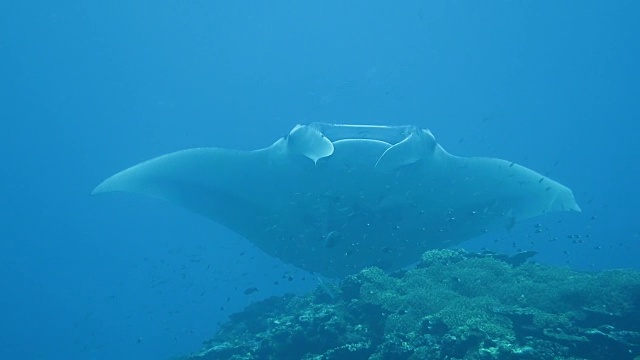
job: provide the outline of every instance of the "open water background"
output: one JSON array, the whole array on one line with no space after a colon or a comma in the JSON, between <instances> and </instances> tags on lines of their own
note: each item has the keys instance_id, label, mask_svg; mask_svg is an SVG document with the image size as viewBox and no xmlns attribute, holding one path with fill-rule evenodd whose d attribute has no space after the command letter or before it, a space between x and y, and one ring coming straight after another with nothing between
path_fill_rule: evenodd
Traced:
<instances>
[{"instance_id":1,"label":"open water background","mask_svg":"<svg viewBox=\"0 0 640 360\"><path fill-rule=\"evenodd\" d=\"M552 215L461 245L474 251L484 247L498 251L537 250L536 261L590 270L640 266L639 171L640 97L640 2L630 1L430 2L336 1L4 1L0 6L0 359L156 359L193 352L231 313L267 296L309 290L319 283L312 277L263 254L242 238L208 220L159 201L130 195L89 196L91 189L109 175L148 158L189 147L212 146L252 150L269 145L297 124L315 121L398 125L412 124L431 129L444 148L456 155L500 157L521 163L572 187L584 213ZM246 296L242 291L255 286L260 291ZM549 229L535 234L536 222Z\"/></svg>"}]
</instances>

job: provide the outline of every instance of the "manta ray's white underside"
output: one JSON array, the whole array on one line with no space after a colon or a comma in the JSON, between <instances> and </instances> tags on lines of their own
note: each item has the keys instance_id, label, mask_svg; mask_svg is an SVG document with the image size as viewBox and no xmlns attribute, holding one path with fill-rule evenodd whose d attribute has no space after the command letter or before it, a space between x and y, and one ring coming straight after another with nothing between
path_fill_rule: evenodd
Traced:
<instances>
[{"instance_id":1,"label":"manta ray's white underside","mask_svg":"<svg viewBox=\"0 0 640 360\"><path fill-rule=\"evenodd\" d=\"M387 270L395 270L416 262L424 251L456 244L489 231L512 226L515 222L554 211L580 211L570 189L538 173L512 162L498 159L456 157L446 152L436 141L430 131L410 126L373 126L314 123L296 126L290 133L267 148L251 151L241 151L213 148L197 148L170 153L139 164L114 175L98 185L92 193L127 191L160 198L195 211L237 232L271 255L301 268L331 277L342 277L369 266L377 266Z\"/></svg>"}]
</instances>

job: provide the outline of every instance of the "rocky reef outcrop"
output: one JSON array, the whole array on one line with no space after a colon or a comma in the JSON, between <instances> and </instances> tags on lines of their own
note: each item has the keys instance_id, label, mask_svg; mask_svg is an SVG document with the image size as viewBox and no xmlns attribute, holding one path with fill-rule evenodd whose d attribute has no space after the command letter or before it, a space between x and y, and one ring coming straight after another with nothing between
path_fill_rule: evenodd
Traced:
<instances>
[{"instance_id":1,"label":"rocky reef outcrop","mask_svg":"<svg viewBox=\"0 0 640 360\"><path fill-rule=\"evenodd\" d=\"M640 273L632 270L615 270L593 273L578 272L565 268L539 265L495 254L476 254L458 250L435 250L424 254L420 263L411 270L388 274L377 268L368 268L355 275L347 277L338 285L323 284L311 293L301 296L273 297L257 303L234 315L200 351L182 358L191 360L242 359L372 360L465 359L489 360L496 359L640 359Z\"/></svg>"}]
</instances>

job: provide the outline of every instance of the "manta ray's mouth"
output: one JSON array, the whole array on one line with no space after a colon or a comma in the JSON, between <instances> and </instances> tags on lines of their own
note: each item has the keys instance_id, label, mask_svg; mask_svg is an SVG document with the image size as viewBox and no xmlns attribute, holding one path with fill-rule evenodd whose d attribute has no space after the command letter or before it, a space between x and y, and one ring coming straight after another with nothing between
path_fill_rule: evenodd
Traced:
<instances>
[{"instance_id":1,"label":"manta ray's mouth","mask_svg":"<svg viewBox=\"0 0 640 360\"><path fill-rule=\"evenodd\" d=\"M508 161L491 158L467 158L450 155L436 141L430 131L411 126L380 126L314 123L309 125L298 125L286 136L267 148L251 151L240 151L215 148L190 149L164 155L131 167L105 180L92 193L126 191L157 197L181 205L222 224L242 235L271 255L305 269L331 277L342 277L372 265L394 270L416 262L425 250L453 245L489 231L513 225L517 221L555 211L580 211L570 189L536 172Z\"/></svg>"}]
</instances>

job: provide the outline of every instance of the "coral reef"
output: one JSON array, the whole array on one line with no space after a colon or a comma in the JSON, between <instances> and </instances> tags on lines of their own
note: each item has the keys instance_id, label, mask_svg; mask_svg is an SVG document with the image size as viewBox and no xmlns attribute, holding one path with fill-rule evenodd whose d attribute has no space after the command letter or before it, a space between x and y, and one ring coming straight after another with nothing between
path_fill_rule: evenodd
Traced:
<instances>
[{"instance_id":1,"label":"coral reef","mask_svg":"<svg viewBox=\"0 0 640 360\"><path fill-rule=\"evenodd\" d=\"M413 269L388 275L378 268L368 268L343 280L339 286L324 284L307 295L274 297L252 305L242 312L235 314L199 352L182 358L193 360L231 359L303 359L312 360L367 359L375 360L460 359L640 359L640 273L632 270L618 270L595 273L582 273L559 267L543 266L493 254L476 254L458 250L438 250L425 253L420 263Z\"/></svg>"}]
</instances>

